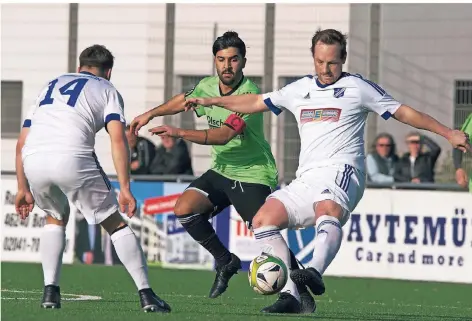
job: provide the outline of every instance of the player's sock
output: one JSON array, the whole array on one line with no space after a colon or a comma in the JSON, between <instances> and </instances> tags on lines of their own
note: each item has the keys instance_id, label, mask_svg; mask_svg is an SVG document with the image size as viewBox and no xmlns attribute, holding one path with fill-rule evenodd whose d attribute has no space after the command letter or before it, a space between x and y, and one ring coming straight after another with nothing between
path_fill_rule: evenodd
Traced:
<instances>
[{"instance_id":1,"label":"player's sock","mask_svg":"<svg viewBox=\"0 0 472 321\"><path fill-rule=\"evenodd\" d=\"M256 240L259 244L261 248L262 252L268 253L278 257L284 262L289 270L287 282L285 286L280 292L287 292L294 296L300 302L300 296L298 292L297 288L293 281L289 278L291 267L291 261L292 261L289 249L285 241L280 233L280 229L276 226L266 226L254 229L254 233Z\"/></svg>"},{"instance_id":2,"label":"player's sock","mask_svg":"<svg viewBox=\"0 0 472 321\"><path fill-rule=\"evenodd\" d=\"M338 219L334 217L326 215L323 215L318 218L316 222L317 229L314 244L314 248L313 257L310 263L310 266L316 269L321 274L323 274L336 255L340 247L342 240L342 228Z\"/></svg>"},{"instance_id":3,"label":"player's sock","mask_svg":"<svg viewBox=\"0 0 472 321\"><path fill-rule=\"evenodd\" d=\"M117 255L131 276L139 290L150 288L148 277L147 264L141 247L135 235L129 226L126 225L119 228L113 232L110 236L115 248Z\"/></svg>"},{"instance_id":4,"label":"player's sock","mask_svg":"<svg viewBox=\"0 0 472 321\"><path fill-rule=\"evenodd\" d=\"M224 265L231 261L231 254L225 246L220 241L206 215L202 215L197 213L198 214L191 214L178 216L179 221L192 238L199 243L212 254L218 267Z\"/></svg>"},{"instance_id":5,"label":"player's sock","mask_svg":"<svg viewBox=\"0 0 472 321\"><path fill-rule=\"evenodd\" d=\"M52 224L46 224L43 229L40 241L40 252L44 277L44 286L53 285L58 286L59 282L63 253L65 245L65 227L63 226Z\"/></svg>"}]
</instances>

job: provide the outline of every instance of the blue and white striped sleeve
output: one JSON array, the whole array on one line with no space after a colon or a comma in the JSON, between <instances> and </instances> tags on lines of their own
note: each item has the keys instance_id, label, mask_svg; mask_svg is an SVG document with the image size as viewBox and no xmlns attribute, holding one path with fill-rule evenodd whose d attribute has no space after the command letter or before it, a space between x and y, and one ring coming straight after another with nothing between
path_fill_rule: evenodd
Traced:
<instances>
[{"instance_id":1,"label":"blue and white striped sleeve","mask_svg":"<svg viewBox=\"0 0 472 321\"><path fill-rule=\"evenodd\" d=\"M125 124L126 123L124 115L124 102L122 97L117 90L113 88L108 92L107 103L104 114L104 119L105 127L111 121L116 120L121 122Z\"/></svg>"},{"instance_id":2,"label":"blue and white striped sleeve","mask_svg":"<svg viewBox=\"0 0 472 321\"><path fill-rule=\"evenodd\" d=\"M358 84L361 96L362 105L370 111L374 112L381 116L385 120L389 119L397 110L401 105L401 104L391 96L382 88L377 84L369 80L365 79L360 76L356 76L359 78Z\"/></svg>"}]
</instances>

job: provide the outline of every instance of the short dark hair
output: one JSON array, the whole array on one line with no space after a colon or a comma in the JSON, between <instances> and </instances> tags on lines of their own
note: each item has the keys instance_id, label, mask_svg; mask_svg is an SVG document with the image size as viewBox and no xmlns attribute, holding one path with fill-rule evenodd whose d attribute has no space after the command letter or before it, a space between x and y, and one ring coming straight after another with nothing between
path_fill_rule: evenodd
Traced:
<instances>
[{"instance_id":1,"label":"short dark hair","mask_svg":"<svg viewBox=\"0 0 472 321\"><path fill-rule=\"evenodd\" d=\"M81 67L85 66L94 67L98 68L102 70L105 70L113 68L114 62L114 57L110 51L104 46L95 44L95 45L89 47L82 51L79 57L79 66Z\"/></svg>"},{"instance_id":2,"label":"short dark hair","mask_svg":"<svg viewBox=\"0 0 472 321\"><path fill-rule=\"evenodd\" d=\"M312 55L314 55L315 47L318 42L328 45L339 44L341 48L341 59L346 58L347 54L347 49L346 51L347 43L347 35L343 34L339 31L334 29L323 29L325 30L318 29L312 38L311 51Z\"/></svg>"},{"instance_id":3,"label":"short dark hair","mask_svg":"<svg viewBox=\"0 0 472 321\"><path fill-rule=\"evenodd\" d=\"M214 43L212 49L214 57L218 51L232 47L238 48L237 49L244 59L245 58L246 52L246 46L244 42L239 36L237 32L233 31L227 31L221 36L216 39Z\"/></svg>"}]
</instances>

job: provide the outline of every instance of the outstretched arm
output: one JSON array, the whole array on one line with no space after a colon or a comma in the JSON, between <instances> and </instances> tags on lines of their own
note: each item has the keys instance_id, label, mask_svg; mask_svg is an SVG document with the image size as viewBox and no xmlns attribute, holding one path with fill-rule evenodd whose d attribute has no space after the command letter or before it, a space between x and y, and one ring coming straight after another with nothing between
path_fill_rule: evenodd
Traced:
<instances>
[{"instance_id":1,"label":"outstretched arm","mask_svg":"<svg viewBox=\"0 0 472 321\"><path fill-rule=\"evenodd\" d=\"M449 140L450 135L452 134L452 131L453 130L442 124L432 117L428 115L418 111L409 106L405 105L401 105L393 115L394 118L399 121L419 129L424 129L437 134Z\"/></svg>"},{"instance_id":2,"label":"outstretched arm","mask_svg":"<svg viewBox=\"0 0 472 321\"><path fill-rule=\"evenodd\" d=\"M215 106L219 106L232 111L240 113L249 114L268 111L270 110L268 106L265 103L262 95L252 94L246 94L244 95L239 95L218 97L206 98L191 98L187 99L187 108L194 108L199 105L208 107Z\"/></svg>"},{"instance_id":3,"label":"outstretched arm","mask_svg":"<svg viewBox=\"0 0 472 321\"><path fill-rule=\"evenodd\" d=\"M169 136L184 139L198 144L207 145L225 145L237 135L243 132L246 126L245 121L239 115L231 114L222 126L218 128L213 128L202 130L190 130L177 128L170 126L160 126L150 129L149 131L160 136Z\"/></svg>"},{"instance_id":4,"label":"outstretched arm","mask_svg":"<svg viewBox=\"0 0 472 321\"><path fill-rule=\"evenodd\" d=\"M168 101L163 104L156 107L134 118L130 125L130 130L138 135L140 128L148 124L150 120L156 117L160 116L169 115L173 115L181 112L185 110L186 101L185 100L185 94L180 94L175 96Z\"/></svg>"},{"instance_id":5,"label":"outstretched arm","mask_svg":"<svg viewBox=\"0 0 472 321\"><path fill-rule=\"evenodd\" d=\"M448 140L454 148L458 148L463 152L467 151L472 152L468 136L464 132L452 129L442 124L432 117L424 113L418 111L407 105L401 105L392 116L399 121L419 129L424 129L442 136Z\"/></svg>"}]
</instances>

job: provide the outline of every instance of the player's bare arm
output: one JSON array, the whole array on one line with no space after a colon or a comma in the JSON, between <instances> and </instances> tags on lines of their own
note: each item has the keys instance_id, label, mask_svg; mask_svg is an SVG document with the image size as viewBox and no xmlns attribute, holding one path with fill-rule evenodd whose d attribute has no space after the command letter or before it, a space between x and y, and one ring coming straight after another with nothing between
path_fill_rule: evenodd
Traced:
<instances>
[{"instance_id":1,"label":"player's bare arm","mask_svg":"<svg viewBox=\"0 0 472 321\"><path fill-rule=\"evenodd\" d=\"M29 132L29 127L23 127L21 131L17 142L16 149L16 158L15 163L18 188L18 191L16 196L15 205L16 212L20 215L21 219L26 219L32 210L34 206L34 200L29 188L28 182L25 175L23 165L22 157L21 152L25 142L27 136Z\"/></svg>"},{"instance_id":2,"label":"player's bare arm","mask_svg":"<svg viewBox=\"0 0 472 321\"><path fill-rule=\"evenodd\" d=\"M126 137L124 124L116 120L112 120L107 124L107 128L111 141L112 157L117 174L120 187L119 203L121 212L125 212L130 217L134 216L136 209L136 202L130 191L130 158L129 149Z\"/></svg>"},{"instance_id":3,"label":"player's bare arm","mask_svg":"<svg viewBox=\"0 0 472 321\"><path fill-rule=\"evenodd\" d=\"M236 112L247 114L270 111L264 102L262 95L252 94L244 94L246 95L229 96L206 98L191 98L187 99L186 108L194 108L199 105L208 107L213 106L219 106L226 109Z\"/></svg>"},{"instance_id":4,"label":"player's bare arm","mask_svg":"<svg viewBox=\"0 0 472 321\"><path fill-rule=\"evenodd\" d=\"M154 108L134 118L130 125L130 130L135 132L136 136L138 133L140 128L148 124L150 120L154 118L159 116L172 115L179 113L185 110L185 106L186 102L184 93L175 96L165 103Z\"/></svg>"},{"instance_id":5,"label":"player's bare arm","mask_svg":"<svg viewBox=\"0 0 472 321\"><path fill-rule=\"evenodd\" d=\"M202 145L225 145L244 130L245 125L243 120L241 119L240 125L234 127L226 123L221 128L214 128L203 130L188 130L165 125L152 128L148 132L161 136L169 136L177 138L181 138Z\"/></svg>"},{"instance_id":6,"label":"player's bare arm","mask_svg":"<svg viewBox=\"0 0 472 321\"><path fill-rule=\"evenodd\" d=\"M399 121L419 129L424 129L442 136L448 140L453 147L465 152L467 151L472 152L472 148L471 148L468 135L461 131L452 129L442 124L432 117L424 113L418 111L407 105L401 105L394 114L393 117Z\"/></svg>"}]
</instances>

